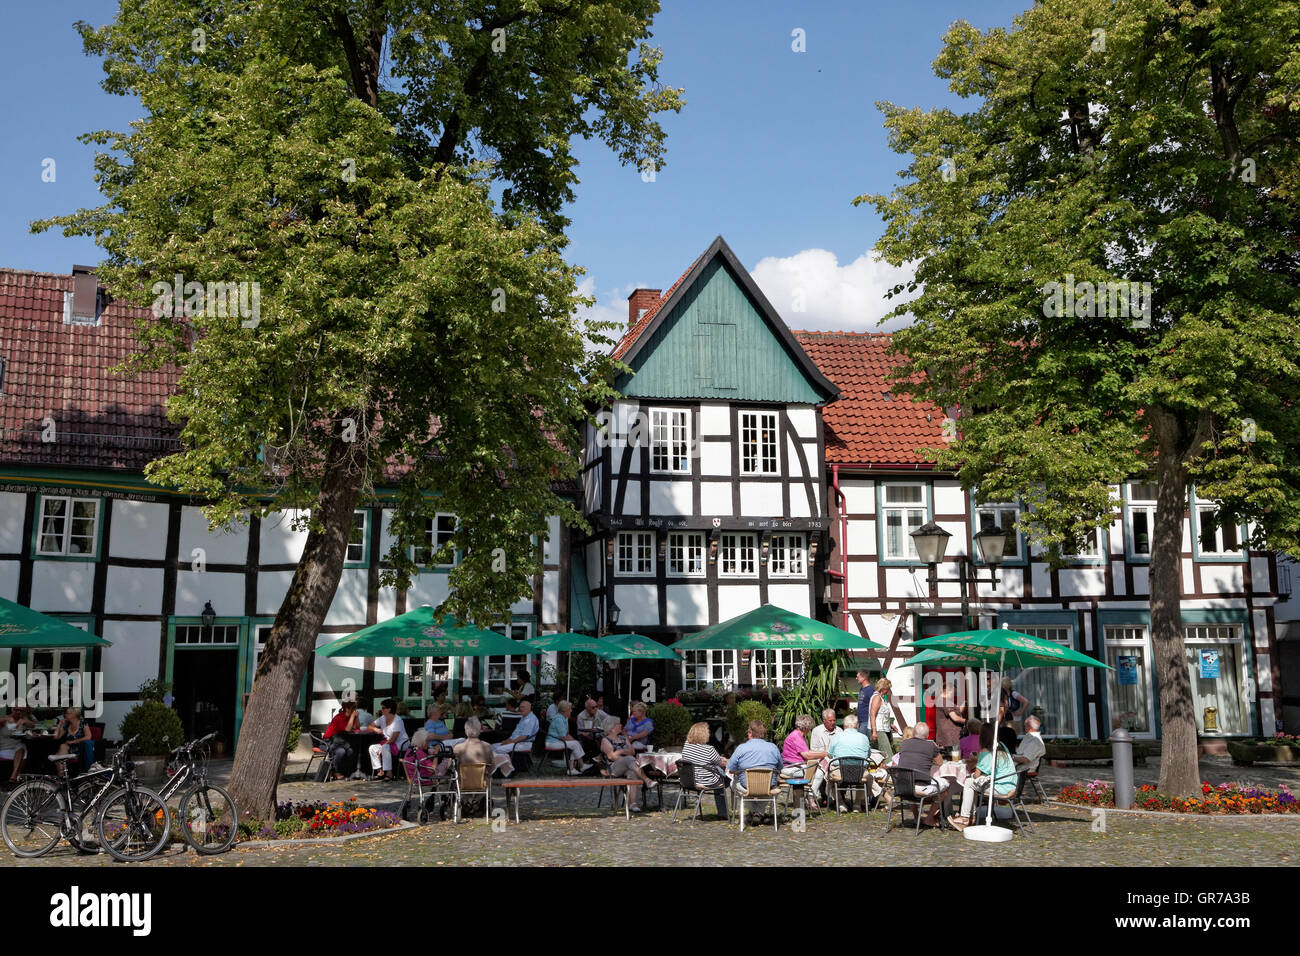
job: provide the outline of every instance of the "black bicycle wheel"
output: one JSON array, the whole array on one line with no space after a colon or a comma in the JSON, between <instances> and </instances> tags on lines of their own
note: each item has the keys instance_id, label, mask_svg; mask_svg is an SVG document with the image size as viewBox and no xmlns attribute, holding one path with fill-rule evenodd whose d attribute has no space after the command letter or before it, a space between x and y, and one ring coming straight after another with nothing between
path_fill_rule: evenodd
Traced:
<instances>
[{"instance_id":1,"label":"black bicycle wheel","mask_svg":"<svg viewBox=\"0 0 1300 956\"><path fill-rule=\"evenodd\" d=\"M187 843L201 854L217 854L227 851L233 843L237 834L238 819L234 802L227 791L218 786L208 784L191 790L184 795L179 806L179 819L182 835Z\"/></svg>"},{"instance_id":2,"label":"black bicycle wheel","mask_svg":"<svg viewBox=\"0 0 1300 956\"><path fill-rule=\"evenodd\" d=\"M170 816L164 800L154 791L139 787L130 790L122 789L109 797L99 812L97 826L100 843L118 860L128 862L146 860L158 853L167 843L170 833Z\"/></svg>"},{"instance_id":3,"label":"black bicycle wheel","mask_svg":"<svg viewBox=\"0 0 1300 956\"><path fill-rule=\"evenodd\" d=\"M24 782L11 792L0 813L0 829L5 843L16 856L26 858L38 857L50 851L59 842L63 817L58 788L52 782L36 780Z\"/></svg>"}]
</instances>

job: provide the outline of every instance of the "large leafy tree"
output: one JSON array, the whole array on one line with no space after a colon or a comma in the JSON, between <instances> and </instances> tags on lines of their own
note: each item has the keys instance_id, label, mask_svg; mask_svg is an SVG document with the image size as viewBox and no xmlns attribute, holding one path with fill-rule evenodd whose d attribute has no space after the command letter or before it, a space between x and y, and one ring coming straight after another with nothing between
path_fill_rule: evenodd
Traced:
<instances>
[{"instance_id":1,"label":"large leafy tree","mask_svg":"<svg viewBox=\"0 0 1300 956\"><path fill-rule=\"evenodd\" d=\"M272 806L294 700L341 573L354 509L375 486L398 484L388 582L404 588L415 568L407 547L424 541L425 517L435 508L460 515L452 547L463 552L446 610L484 623L508 617L510 603L529 593L548 514L582 520L551 484L576 473L579 422L608 396L603 330L577 322L576 271L563 260L563 207L577 181L569 145L575 137L600 137L626 162L660 163L663 135L654 114L680 107L679 91L657 86L658 52L645 44L656 0L514 0L492 3L374 0L223 2L122 0L116 22L99 29L80 25L87 51L103 57L108 91L139 97L145 114L130 130L89 136L112 149L97 158L105 206L36 225L95 235L109 255L99 273L114 295L164 313L140 324L140 368L173 362L181 378L168 412L182 427L182 451L153 463L149 477L205 498L217 524L251 513L297 508L308 528L305 548L272 629L245 713L231 789L239 806L263 817ZM258 282L257 313L207 308L190 315L157 284L177 274L196 282Z\"/></svg>"},{"instance_id":2,"label":"large leafy tree","mask_svg":"<svg viewBox=\"0 0 1300 956\"><path fill-rule=\"evenodd\" d=\"M1020 524L1056 558L1081 548L1085 538L1117 513L1111 487L1131 478L1158 484L1150 560L1150 610L1163 739L1161 789L1186 795L1198 786L1196 730L1180 616L1182 530L1192 482L1199 496L1221 499L1221 522L1251 521L1253 546L1294 549L1300 520L1299 405L1300 234L1296 196L1300 180L1300 4L1293 0L1044 0L1017 18L1013 27L982 32L961 21L949 29L934 68L974 109L923 111L882 104L893 148L911 159L892 195L867 196L888 222L878 247L891 262L920 261L907 305L917 321L894 337L900 383L942 406L960 408L960 435L937 457L987 500L1020 497L1030 506ZM1111 283L1137 283L1135 298L1110 297ZM1054 295L1071 282L1075 301ZM1085 282L1103 291L1089 302ZM1151 283L1147 310L1141 283Z\"/></svg>"}]
</instances>

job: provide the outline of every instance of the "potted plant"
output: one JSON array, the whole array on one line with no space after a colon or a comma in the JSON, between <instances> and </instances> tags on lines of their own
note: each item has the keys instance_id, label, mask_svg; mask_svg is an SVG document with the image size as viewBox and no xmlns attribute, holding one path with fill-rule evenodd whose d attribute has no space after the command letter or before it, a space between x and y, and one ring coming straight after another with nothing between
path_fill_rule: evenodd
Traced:
<instances>
[{"instance_id":1,"label":"potted plant","mask_svg":"<svg viewBox=\"0 0 1300 956\"><path fill-rule=\"evenodd\" d=\"M679 748L684 745L686 735L690 727L695 721L690 709L683 705L676 697L649 707L647 715L654 723L654 730L651 736L651 741L656 748Z\"/></svg>"},{"instance_id":2,"label":"potted plant","mask_svg":"<svg viewBox=\"0 0 1300 956\"><path fill-rule=\"evenodd\" d=\"M173 709L161 699L169 690L168 685L157 681L150 681L140 687L141 701L126 714L120 726L123 742L136 738L131 748L131 757L135 761L137 776L146 784L163 779L165 758L170 751L184 743L184 731L179 717Z\"/></svg>"}]
</instances>

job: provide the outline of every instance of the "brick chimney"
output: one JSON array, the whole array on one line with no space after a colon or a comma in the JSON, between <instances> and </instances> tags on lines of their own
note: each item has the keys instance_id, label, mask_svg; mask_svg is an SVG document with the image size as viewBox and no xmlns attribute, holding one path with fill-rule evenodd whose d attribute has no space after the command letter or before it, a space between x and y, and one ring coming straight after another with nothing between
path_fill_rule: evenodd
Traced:
<instances>
[{"instance_id":1,"label":"brick chimney","mask_svg":"<svg viewBox=\"0 0 1300 956\"><path fill-rule=\"evenodd\" d=\"M659 302L661 294L659 289L637 289L628 297L629 305L629 327L634 326L646 310L651 308Z\"/></svg>"}]
</instances>

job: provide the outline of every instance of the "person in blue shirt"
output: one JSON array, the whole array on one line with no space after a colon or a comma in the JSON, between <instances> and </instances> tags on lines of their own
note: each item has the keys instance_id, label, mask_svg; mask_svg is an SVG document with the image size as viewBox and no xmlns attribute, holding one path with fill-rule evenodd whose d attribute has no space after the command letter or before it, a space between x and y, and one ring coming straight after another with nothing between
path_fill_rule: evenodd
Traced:
<instances>
[{"instance_id":1,"label":"person in blue shirt","mask_svg":"<svg viewBox=\"0 0 1300 956\"><path fill-rule=\"evenodd\" d=\"M869 718L871 698L876 690L868 672L864 668L857 671L857 680L860 686L856 715L860 724L865 724Z\"/></svg>"},{"instance_id":2,"label":"person in blue shirt","mask_svg":"<svg viewBox=\"0 0 1300 956\"><path fill-rule=\"evenodd\" d=\"M539 722L528 700L522 700L519 704L520 719L508 739L493 746L494 754L506 757L505 761L497 760L494 769L501 769L507 778L514 769L509 760L509 754L513 752L531 752L533 745L533 741L539 730Z\"/></svg>"},{"instance_id":3,"label":"person in blue shirt","mask_svg":"<svg viewBox=\"0 0 1300 956\"><path fill-rule=\"evenodd\" d=\"M449 748L463 742L463 738L455 739L453 733L444 722L445 710L443 706L434 703L429 705L426 711L427 719L423 727L427 734L427 739L430 744L436 741Z\"/></svg>"},{"instance_id":4,"label":"person in blue shirt","mask_svg":"<svg viewBox=\"0 0 1300 956\"><path fill-rule=\"evenodd\" d=\"M750 768L765 767L772 768L774 785L778 782L775 772L779 772L782 762L780 750L771 742L766 739L767 728L761 721L755 720L749 723L747 731L747 740L736 748L727 765L728 772L732 775L738 789L747 787L743 772Z\"/></svg>"}]
</instances>

